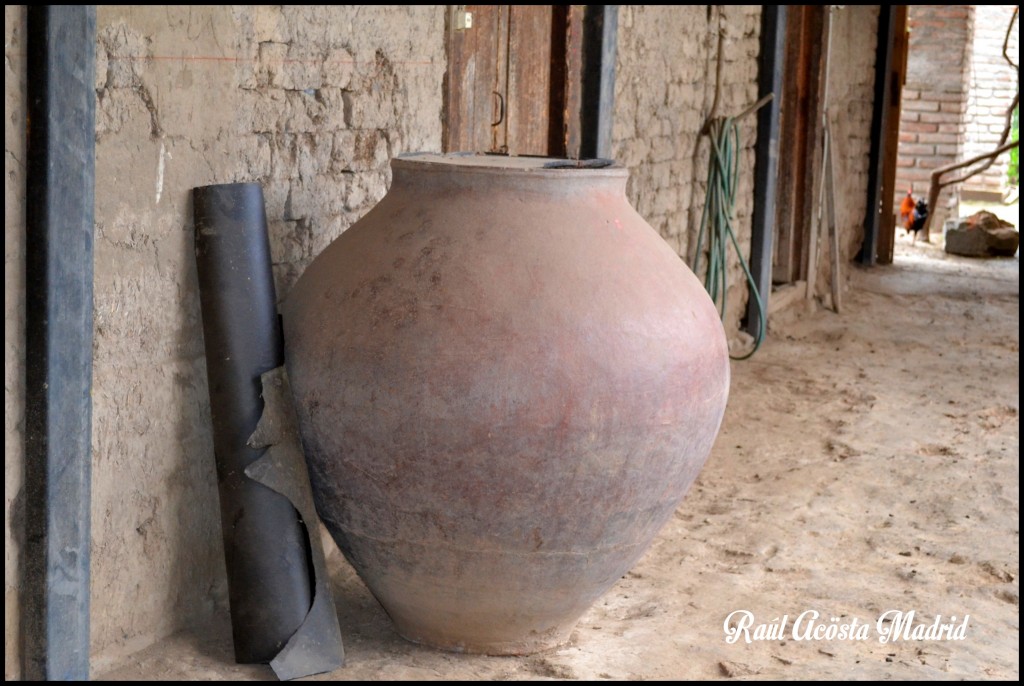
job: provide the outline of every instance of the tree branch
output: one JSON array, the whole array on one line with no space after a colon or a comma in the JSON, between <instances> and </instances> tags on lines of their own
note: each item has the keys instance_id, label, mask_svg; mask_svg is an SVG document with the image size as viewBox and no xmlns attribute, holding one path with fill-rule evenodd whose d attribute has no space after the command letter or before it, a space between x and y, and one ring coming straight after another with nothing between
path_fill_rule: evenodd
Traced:
<instances>
[{"instance_id":1,"label":"tree branch","mask_svg":"<svg viewBox=\"0 0 1024 686\"><path fill-rule=\"evenodd\" d=\"M1002 54L1011 67L1019 71L1019 66L1013 62L1008 53L1009 42L1014 24L1018 17L1019 10L1019 6L1014 8L1014 14L1009 23L1003 45Z\"/></svg>"},{"instance_id":2,"label":"tree branch","mask_svg":"<svg viewBox=\"0 0 1024 686\"><path fill-rule=\"evenodd\" d=\"M962 182L972 177L991 166L996 158L1001 154L1019 145L1019 141L1013 141L1003 144L994 150L961 162L951 164L940 167L932 172L928 198L929 211L922 229L927 237L934 214L934 209L942 188ZM943 182L939 181L943 174L971 165L982 160L988 161L976 169L960 177Z\"/></svg>"}]
</instances>

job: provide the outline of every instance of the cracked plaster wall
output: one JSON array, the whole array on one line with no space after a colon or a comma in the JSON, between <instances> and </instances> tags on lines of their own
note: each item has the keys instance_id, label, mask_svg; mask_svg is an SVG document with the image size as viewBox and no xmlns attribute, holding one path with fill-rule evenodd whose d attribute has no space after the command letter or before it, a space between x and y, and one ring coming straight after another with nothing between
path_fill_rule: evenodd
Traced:
<instances>
[{"instance_id":1,"label":"cracked plaster wall","mask_svg":"<svg viewBox=\"0 0 1024 686\"><path fill-rule=\"evenodd\" d=\"M851 271L851 263L860 250L863 240L863 228L866 216L872 115L874 92L874 71L879 11L879 6L844 5L832 7L832 51L829 62L829 107L834 153L836 217L839 239L840 269L843 283ZM822 246L818 262L818 272L815 283L818 296L823 297L829 292L832 277L828 246Z\"/></svg>"},{"instance_id":2,"label":"cracked plaster wall","mask_svg":"<svg viewBox=\"0 0 1024 686\"><path fill-rule=\"evenodd\" d=\"M93 553L93 651L102 663L180 628L196 625L225 610L226 597L201 326L192 241L190 188L217 183L257 181L264 187L278 297L282 297L312 258L383 196L389 181L389 157L411 150L440 148L441 85L445 67L443 7L103 6L98 7L97 92Z\"/></svg>"},{"instance_id":3,"label":"cracked plaster wall","mask_svg":"<svg viewBox=\"0 0 1024 686\"><path fill-rule=\"evenodd\" d=\"M5 9L5 340L5 654L5 679L18 678L21 655L19 625L20 603L18 573L20 562L20 546L23 539L23 511L22 507L24 416L25 256L25 172L26 132L25 29L25 7L7 5Z\"/></svg>"}]
</instances>

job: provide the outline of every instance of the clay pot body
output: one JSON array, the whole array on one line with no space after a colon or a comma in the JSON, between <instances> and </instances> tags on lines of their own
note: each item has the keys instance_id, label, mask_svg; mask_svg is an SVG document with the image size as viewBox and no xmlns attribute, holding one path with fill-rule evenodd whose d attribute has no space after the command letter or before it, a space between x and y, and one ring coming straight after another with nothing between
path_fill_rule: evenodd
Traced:
<instances>
[{"instance_id":1,"label":"clay pot body","mask_svg":"<svg viewBox=\"0 0 1024 686\"><path fill-rule=\"evenodd\" d=\"M543 169L544 159L418 155L394 160L392 188L381 202L326 249L301 277L284 306L286 357L319 513L343 552L407 639L445 649L493 654L527 654L565 641L580 616L639 559L681 500L705 461L720 426L728 395L729 361L722 323L701 284L662 238L631 208L625 196L626 169Z\"/></svg>"}]
</instances>

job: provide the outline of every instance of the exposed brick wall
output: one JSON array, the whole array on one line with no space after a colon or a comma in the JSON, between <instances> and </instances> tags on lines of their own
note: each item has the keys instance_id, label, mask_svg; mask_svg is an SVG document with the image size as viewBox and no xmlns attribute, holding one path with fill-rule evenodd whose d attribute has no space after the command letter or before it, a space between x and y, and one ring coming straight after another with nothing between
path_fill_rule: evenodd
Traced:
<instances>
[{"instance_id":1,"label":"exposed brick wall","mask_svg":"<svg viewBox=\"0 0 1024 686\"><path fill-rule=\"evenodd\" d=\"M912 5L909 9L908 22L910 38L906 79L903 92L894 207L895 212L909 188L916 198L927 197L931 170L955 161L960 157L964 133L963 118L967 101L969 53L973 8L965 5ZM938 220L957 204L959 188L952 187L944 190L934 211Z\"/></svg>"},{"instance_id":2,"label":"exposed brick wall","mask_svg":"<svg viewBox=\"0 0 1024 686\"><path fill-rule=\"evenodd\" d=\"M1017 75L1001 56L1002 44L1014 6L1003 5L953 6L922 5L909 8L910 47L906 82L903 93L894 211L910 188L918 198L926 196L931 172L937 167L993 150L1004 127L1006 110L1017 88ZM1004 186L1008 154L1004 154L984 173L973 177L963 184L947 187L942 193L935 211L937 224L954 211L962 193L1000 193ZM1011 31L1010 54L1019 65L1019 27Z\"/></svg>"},{"instance_id":3,"label":"exposed brick wall","mask_svg":"<svg viewBox=\"0 0 1024 686\"><path fill-rule=\"evenodd\" d=\"M1015 5L979 5L975 8L974 27L969 74L970 88L966 111L965 134L962 153L966 159L992 150L996 147L1005 126L1005 114L1018 87L1018 75L1002 56L1002 46ZM1005 185L1005 176L1010 153L1004 153L983 173L973 177L963 184L963 192L1001 193ZM1019 22L1011 32L1008 52L1015 63L1019 64Z\"/></svg>"},{"instance_id":4,"label":"exposed brick wall","mask_svg":"<svg viewBox=\"0 0 1024 686\"><path fill-rule=\"evenodd\" d=\"M691 259L706 192L708 141L697 136L713 100L719 5L710 14L706 6L624 6L620 8L613 144L615 157L631 170L628 196L638 211L684 259ZM860 249L866 205L878 5L837 7L833 12L833 42L829 73L831 110L834 114L837 185L846 191L837 196L837 218L844 264ZM718 115L733 115L758 98L756 85L761 16L759 6L724 6L725 35L723 81ZM753 206L756 117L748 117L739 124L742 146L734 227L745 257L749 257ZM745 309L748 290L738 261L730 248L726 331L733 334ZM823 251L819 264L819 291L827 292L830 279L827 252Z\"/></svg>"}]
</instances>

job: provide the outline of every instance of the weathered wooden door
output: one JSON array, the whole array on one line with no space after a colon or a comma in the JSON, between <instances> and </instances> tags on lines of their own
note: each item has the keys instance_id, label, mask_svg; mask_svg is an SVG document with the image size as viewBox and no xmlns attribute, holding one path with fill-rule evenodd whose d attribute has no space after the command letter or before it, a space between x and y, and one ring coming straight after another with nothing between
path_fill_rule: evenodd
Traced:
<instances>
[{"instance_id":1,"label":"weathered wooden door","mask_svg":"<svg viewBox=\"0 0 1024 686\"><path fill-rule=\"evenodd\" d=\"M776 211L776 228L772 274L774 283L789 283L806 279L808 243L816 197L817 179L816 169L821 164L815 142L820 139L820 112L821 62L824 36L827 29L827 13L821 6L789 6L787 13L785 68L781 98L780 151L784 151L780 158Z\"/></svg>"},{"instance_id":2,"label":"weathered wooden door","mask_svg":"<svg viewBox=\"0 0 1024 686\"><path fill-rule=\"evenodd\" d=\"M565 53L567 8L563 6L497 6L467 5L453 6L449 16L449 63L445 93L446 105L445 151L458 151L555 156L565 155Z\"/></svg>"}]
</instances>

